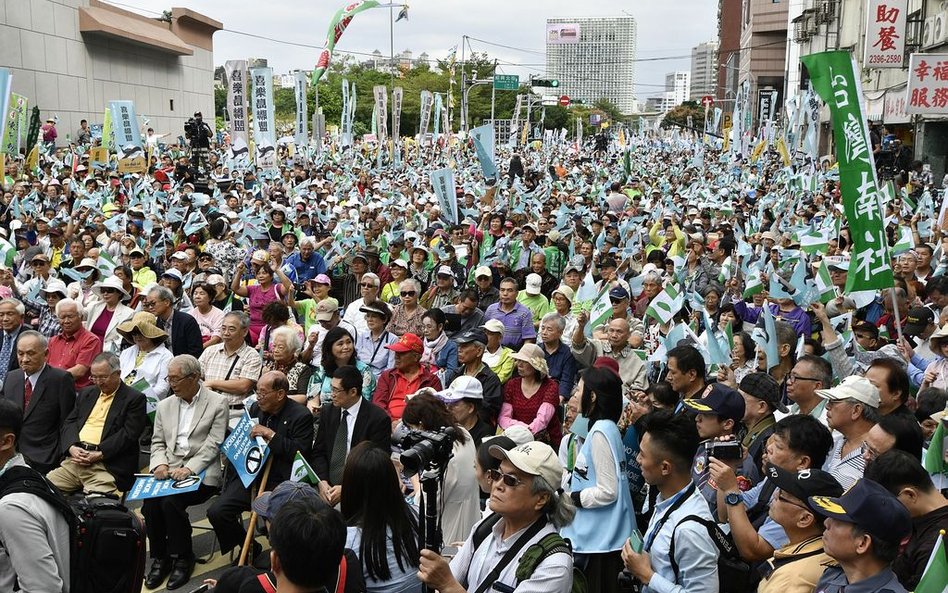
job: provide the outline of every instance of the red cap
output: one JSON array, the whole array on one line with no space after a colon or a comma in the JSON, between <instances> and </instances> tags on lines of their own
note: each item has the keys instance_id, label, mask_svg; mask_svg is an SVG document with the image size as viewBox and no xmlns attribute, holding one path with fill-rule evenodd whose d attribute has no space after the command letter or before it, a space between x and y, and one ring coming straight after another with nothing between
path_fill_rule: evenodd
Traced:
<instances>
[{"instance_id":1,"label":"red cap","mask_svg":"<svg viewBox=\"0 0 948 593\"><path fill-rule=\"evenodd\" d=\"M616 376L620 376L620 368L617 360L611 357L601 356L596 358L593 364L593 368L603 369L607 369L613 372Z\"/></svg>"},{"instance_id":2,"label":"red cap","mask_svg":"<svg viewBox=\"0 0 948 593\"><path fill-rule=\"evenodd\" d=\"M424 347L422 340L416 335L412 333L406 333L397 341L385 347L388 349L395 352L408 352L413 351L419 353L423 353Z\"/></svg>"}]
</instances>

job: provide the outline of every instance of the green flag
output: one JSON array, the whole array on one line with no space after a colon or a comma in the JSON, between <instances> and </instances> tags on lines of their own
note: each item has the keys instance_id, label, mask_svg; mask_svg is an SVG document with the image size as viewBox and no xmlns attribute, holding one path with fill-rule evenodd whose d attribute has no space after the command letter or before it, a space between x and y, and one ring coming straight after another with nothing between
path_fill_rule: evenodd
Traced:
<instances>
[{"instance_id":1,"label":"green flag","mask_svg":"<svg viewBox=\"0 0 948 593\"><path fill-rule=\"evenodd\" d=\"M861 107L864 102L860 81L851 51L831 51L801 57L809 73L814 89L829 106L831 111L843 204L853 242L852 261L845 289L846 293L892 287L894 282L883 224L880 188L876 176L866 119Z\"/></svg>"},{"instance_id":2,"label":"green flag","mask_svg":"<svg viewBox=\"0 0 948 593\"><path fill-rule=\"evenodd\" d=\"M915 589L915 593L944 593L948 579L948 552L946 552L945 535L945 530L941 529L927 564L920 579L918 584Z\"/></svg>"},{"instance_id":3,"label":"green flag","mask_svg":"<svg viewBox=\"0 0 948 593\"><path fill-rule=\"evenodd\" d=\"M923 460L923 465L928 473L933 475L944 474L947 470L944 455L944 443L946 428L946 421L943 419L938 425L933 435L925 456Z\"/></svg>"},{"instance_id":4,"label":"green flag","mask_svg":"<svg viewBox=\"0 0 948 593\"><path fill-rule=\"evenodd\" d=\"M835 298L836 294L834 286L832 282L825 260L819 266L815 279L815 283L819 294L819 301L824 304Z\"/></svg>"},{"instance_id":5,"label":"green flag","mask_svg":"<svg viewBox=\"0 0 948 593\"><path fill-rule=\"evenodd\" d=\"M301 453L298 450L295 455L291 469L290 482L298 482L307 483L313 486L317 486L320 482L319 478L313 469L308 463Z\"/></svg>"},{"instance_id":6,"label":"green flag","mask_svg":"<svg viewBox=\"0 0 948 593\"><path fill-rule=\"evenodd\" d=\"M679 292L674 284L669 284L664 290L657 295L650 303L645 314L663 324L668 323L681 308L684 303L684 294Z\"/></svg>"}]
</instances>

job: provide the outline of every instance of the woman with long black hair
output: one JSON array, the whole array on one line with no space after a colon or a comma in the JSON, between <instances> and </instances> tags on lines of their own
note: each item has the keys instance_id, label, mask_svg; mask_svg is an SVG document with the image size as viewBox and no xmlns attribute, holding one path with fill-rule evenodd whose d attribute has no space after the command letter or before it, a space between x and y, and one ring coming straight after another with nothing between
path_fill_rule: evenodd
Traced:
<instances>
[{"instance_id":1,"label":"woman with long black hair","mask_svg":"<svg viewBox=\"0 0 948 593\"><path fill-rule=\"evenodd\" d=\"M341 501L341 510L348 527L346 547L356 552L361 561L367 593L415 593L422 589L417 576L419 553L419 528L417 512L405 501L400 488L400 480L388 453L365 440L352 448L347 458L342 483L344 495Z\"/></svg>"}]
</instances>

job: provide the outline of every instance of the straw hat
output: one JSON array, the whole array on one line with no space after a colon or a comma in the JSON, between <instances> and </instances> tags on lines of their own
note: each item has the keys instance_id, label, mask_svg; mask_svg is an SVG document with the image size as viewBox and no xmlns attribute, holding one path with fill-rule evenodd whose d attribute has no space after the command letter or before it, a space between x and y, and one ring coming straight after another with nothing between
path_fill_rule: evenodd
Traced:
<instances>
[{"instance_id":1,"label":"straw hat","mask_svg":"<svg viewBox=\"0 0 948 593\"><path fill-rule=\"evenodd\" d=\"M102 298L101 289L104 288L109 288L117 290L123 295L123 298L130 298L130 294L125 289L122 281L113 275L108 277L102 281L97 283L93 286L92 291L100 298Z\"/></svg>"},{"instance_id":2,"label":"straw hat","mask_svg":"<svg viewBox=\"0 0 948 593\"><path fill-rule=\"evenodd\" d=\"M132 332L137 329L144 337L151 339L162 339L167 338L167 333L156 325L157 318L154 314L142 311L137 313L129 320L117 326L117 331L130 340L132 339Z\"/></svg>"},{"instance_id":3,"label":"straw hat","mask_svg":"<svg viewBox=\"0 0 948 593\"><path fill-rule=\"evenodd\" d=\"M518 352L511 356L513 359L523 361L528 363L544 377L549 376L548 364L541 348L535 344L531 343L525 343Z\"/></svg>"}]
</instances>

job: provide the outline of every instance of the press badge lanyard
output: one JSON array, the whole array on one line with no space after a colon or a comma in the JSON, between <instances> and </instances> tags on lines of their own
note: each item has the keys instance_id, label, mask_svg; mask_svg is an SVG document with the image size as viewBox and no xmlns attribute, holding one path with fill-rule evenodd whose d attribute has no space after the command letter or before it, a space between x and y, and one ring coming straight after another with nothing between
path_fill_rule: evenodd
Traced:
<instances>
[{"instance_id":1,"label":"press badge lanyard","mask_svg":"<svg viewBox=\"0 0 948 593\"><path fill-rule=\"evenodd\" d=\"M653 530L649 534L643 549L645 552L649 552L656 536L670 517L672 513L682 506L685 501L693 494L696 488L693 481L686 490L676 495L668 510L658 522Z\"/></svg>"}]
</instances>

